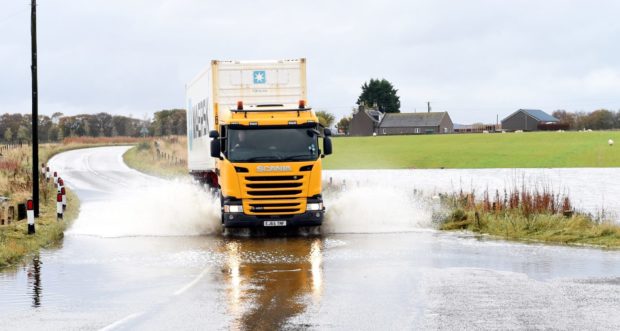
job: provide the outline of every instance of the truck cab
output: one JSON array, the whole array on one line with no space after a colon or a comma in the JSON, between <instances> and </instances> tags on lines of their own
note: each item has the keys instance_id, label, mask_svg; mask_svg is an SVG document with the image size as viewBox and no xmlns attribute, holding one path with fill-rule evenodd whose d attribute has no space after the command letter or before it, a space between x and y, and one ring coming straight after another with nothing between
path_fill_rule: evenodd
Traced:
<instances>
[{"instance_id":1,"label":"truck cab","mask_svg":"<svg viewBox=\"0 0 620 331\"><path fill-rule=\"evenodd\" d=\"M307 107L302 99L298 104L261 104L244 107L242 100L237 103L237 107L219 112L219 124L216 130L209 131L211 156L216 159L215 166L216 184L220 191L222 210L222 222L225 227L242 227L317 226L322 224L325 209L321 193L321 159L332 152L330 130L320 126L318 119L311 108Z\"/></svg>"}]
</instances>

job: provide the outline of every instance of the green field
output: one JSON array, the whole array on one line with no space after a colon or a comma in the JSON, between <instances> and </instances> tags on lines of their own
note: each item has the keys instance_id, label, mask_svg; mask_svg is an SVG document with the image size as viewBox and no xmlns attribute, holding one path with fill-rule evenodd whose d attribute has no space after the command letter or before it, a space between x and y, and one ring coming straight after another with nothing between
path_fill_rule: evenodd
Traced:
<instances>
[{"instance_id":1,"label":"green field","mask_svg":"<svg viewBox=\"0 0 620 331\"><path fill-rule=\"evenodd\" d=\"M392 169L415 168L535 168L562 167L620 167L620 131L596 131L594 132L552 132L477 134L425 135L358 137L333 137L334 154L323 159L327 169ZM607 141L611 138L616 142L615 146L609 146Z\"/></svg>"}]
</instances>

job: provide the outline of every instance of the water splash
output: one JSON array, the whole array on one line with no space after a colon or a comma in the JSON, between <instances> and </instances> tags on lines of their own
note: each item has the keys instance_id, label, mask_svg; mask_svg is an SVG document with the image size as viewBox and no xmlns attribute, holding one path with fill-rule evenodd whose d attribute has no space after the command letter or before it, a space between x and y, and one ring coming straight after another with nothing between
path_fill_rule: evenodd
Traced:
<instances>
[{"instance_id":1,"label":"water splash","mask_svg":"<svg viewBox=\"0 0 620 331\"><path fill-rule=\"evenodd\" d=\"M432 206L428 201L420 196L414 195L412 190L408 190L401 188L393 188L370 183L366 183L344 191L340 190L333 190L325 192L325 203L327 207L326 217L322 229L322 233L370 233L393 232L412 231L431 227L433 211Z\"/></svg>"},{"instance_id":2,"label":"water splash","mask_svg":"<svg viewBox=\"0 0 620 331\"><path fill-rule=\"evenodd\" d=\"M219 200L204 190L188 181L153 181L147 185L132 187L117 193L113 199L87 201L82 204L79 217L66 233L72 235L88 235L104 237L145 236L186 236L212 234L221 232L219 213Z\"/></svg>"}]
</instances>

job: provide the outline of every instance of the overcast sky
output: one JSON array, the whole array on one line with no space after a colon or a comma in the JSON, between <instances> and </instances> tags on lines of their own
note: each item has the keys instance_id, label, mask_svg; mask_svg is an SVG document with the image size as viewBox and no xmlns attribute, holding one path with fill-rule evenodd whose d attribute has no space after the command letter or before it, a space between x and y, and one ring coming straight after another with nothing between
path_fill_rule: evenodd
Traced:
<instances>
[{"instance_id":1,"label":"overcast sky","mask_svg":"<svg viewBox=\"0 0 620 331\"><path fill-rule=\"evenodd\" d=\"M46 115L58 111L68 114L106 112L142 117L164 108L182 108L184 104L184 84L214 59L276 59L305 57L308 61L309 101L314 108L328 110L340 117L350 112L356 101L362 83L371 78L386 78L399 90L402 112L426 111L426 102L430 101L434 111L448 111L456 123L495 122L496 114L501 118L520 108L538 108L551 112L556 109L591 111L598 108L620 109L620 1L521 0L505 1L320 1L288 1L90 0L39 0L38 13L40 112ZM30 112L30 53L28 0L0 0L0 112Z\"/></svg>"}]
</instances>

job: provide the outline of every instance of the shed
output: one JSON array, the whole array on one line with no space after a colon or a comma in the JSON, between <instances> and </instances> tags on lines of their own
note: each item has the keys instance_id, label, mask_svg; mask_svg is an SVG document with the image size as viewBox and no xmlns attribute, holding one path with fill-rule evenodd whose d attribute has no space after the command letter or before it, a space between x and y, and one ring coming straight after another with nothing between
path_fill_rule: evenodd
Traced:
<instances>
[{"instance_id":1,"label":"shed","mask_svg":"<svg viewBox=\"0 0 620 331\"><path fill-rule=\"evenodd\" d=\"M535 109L519 109L501 121L501 126L503 130L510 131L515 131L519 130L528 131L535 131L539 130L539 126L552 123L559 123L558 119L548 114L541 110Z\"/></svg>"}]
</instances>

